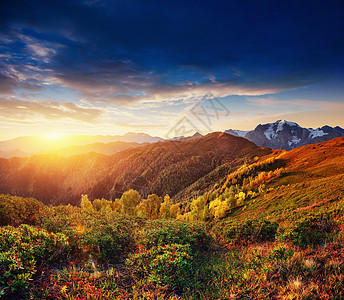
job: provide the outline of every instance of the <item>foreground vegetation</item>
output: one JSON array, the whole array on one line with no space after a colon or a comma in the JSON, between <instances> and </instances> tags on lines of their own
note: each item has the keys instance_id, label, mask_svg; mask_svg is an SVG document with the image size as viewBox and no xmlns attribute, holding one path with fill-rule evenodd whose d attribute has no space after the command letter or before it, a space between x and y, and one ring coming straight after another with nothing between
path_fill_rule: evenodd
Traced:
<instances>
[{"instance_id":1,"label":"foreground vegetation","mask_svg":"<svg viewBox=\"0 0 344 300\"><path fill-rule=\"evenodd\" d=\"M138 212L94 208L99 201L91 202L84 195L82 207L66 206L48 207L36 200L2 195L0 201L0 294L3 299L215 299L344 299L344 246L342 229L344 205L343 198L330 208L320 207L312 213L301 211L291 220L277 223L272 219L262 218L240 221L230 218L209 220L208 222L174 220L169 213L138 216ZM103 199L103 208L110 204ZM154 202L153 195L148 202Z\"/></svg>"},{"instance_id":2,"label":"foreground vegetation","mask_svg":"<svg viewBox=\"0 0 344 300\"><path fill-rule=\"evenodd\" d=\"M113 200L91 199L83 194L77 205L48 206L34 199L0 194L0 296L4 299L291 299L344 299L344 200L343 196L344 164L344 138L323 143L305 146L288 152L278 151L265 156L243 156L239 159L226 161L224 165L214 165L206 176L192 179L194 183L171 198L167 193L148 194L130 189ZM167 172L162 184L169 186L182 181L183 175L172 177Z\"/></svg>"}]
</instances>

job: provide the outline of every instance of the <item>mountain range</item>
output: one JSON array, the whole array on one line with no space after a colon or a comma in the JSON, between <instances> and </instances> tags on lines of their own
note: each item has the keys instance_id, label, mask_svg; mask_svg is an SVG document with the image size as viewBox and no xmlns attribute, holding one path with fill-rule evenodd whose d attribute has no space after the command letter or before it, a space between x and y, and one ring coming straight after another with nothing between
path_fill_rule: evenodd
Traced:
<instances>
[{"instance_id":1,"label":"mountain range","mask_svg":"<svg viewBox=\"0 0 344 300\"><path fill-rule=\"evenodd\" d=\"M111 154L133 147L135 147L150 143L155 143L163 140L162 138L151 136L145 133L137 133L129 132L124 135L106 135L108 136L98 135L93 136L89 135L65 136L58 139L50 139L44 136L32 136L20 137L4 141L0 141L0 157L4 158L19 157L27 157L38 154L43 154L52 153L64 156L93 152L97 152L103 154Z\"/></svg>"},{"instance_id":2,"label":"mountain range","mask_svg":"<svg viewBox=\"0 0 344 300\"><path fill-rule=\"evenodd\" d=\"M0 157L4 158L21 157L28 157L39 154L55 154L67 157L73 155L84 154L92 152L109 155L131 148L137 147L153 143L166 141L159 137L154 137L144 133L136 133L130 132L124 135L109 135L105 136L99 135L93 136L89 135L67 136L54 140L43 136L33 136L21 137L5 141L0 141ZM344 129L338 126L335 127L325 126L315 129L301 127L296 123L283 120L279 120L273 123L260 124L252 131L235 130L231 129L225 130L225 133L239 137L243 137L260 147L265 147L273 149L281 149L290 150L305 145L327 141L337 137L344 136ZM182 136L176 137L170 140L174 142L181 141L186 141L202 137L201 133L197 132L188 137Z\"/></svg>"},{"instance_id":3,"label":"mountain range","mask_svg":"<svg viewBox=\"0 0 344 300\"><path fill-rule=\"evenodd\" d=\"M124 191L135 188L144 198L153 193L162 196L169 194L174 202L187 203L196 197L204 195L214 195L218 197L226 191L226 180L233 174L237 174L230 184L247 185L255 180L251 175L252 171L259 172L253 176L264 176L260 179L267 183L269 194L262 192L257 196L261 207L266 204L266 210L272 209L271 203L279 203L285 193L284 190L293 188L283 201L304 201L305 205L309 202L327 199L329 191L339 197L344 191L340 184L344 173L344 137L339 137L326 142L303 146L289 151L259 147L248 139L220 132L216 132L188 140L166 141L144 145L124 150L111 155L91 153L63 157L55 154L36 155L23 158L0 159L0 193L36 198L47 204L68 204L79 205L81 194L88 194L90 199L101 198L111 199L120 198ZM270 173L276 172L283 167L283 175L277 179L269 179ZM261 170L254 171L256 167L249 167L261 163ZM281 123L287 128L295 126ZM265 131L269 130L270 126L265 126ZM257 209L252 209L252 213L257 213ZM271 192L270 187L277 189ZM256 202L252 202L253 208ZM187 204L183 209L187 209Z\"/></svg>"},{"instance_id":4,"label":"mountain range","mask_svg":"<svg viewBox=\"0 0 344 300\"><path fill-rule=\"evenodd\" d=\"M233 168L245 162L251 161L256 157L266 156L274 150L259 147L246 139L218 132L202 137L184 141L166 141L129 149L110 155L91 153L80 155L75 155L65 158L55 154L37 155L25 158L0 159L0 192L9 194L34 197L46 203L67 203L78 204L81 194L87 194L92 198L99 198L103 197L113 199L120 196L123 192L132 188L138 190L142 196L146 196L151 193L162 195L168 194L173 197L189 186L205 176L213 174L213 178L208 180L209 185L219 177L213 170L223 175L227 173Z\"/></svg>"},{"instance_id":5,"label":"mountain range","mask_svg":"<svg viewBox=\"0 0 344 300\"><path fill-rule=\"evenodd\" d=\"M244 131L228 129L224 132L237 136L241 136L261 147L267 147L273 149L281 149L290 150L302 146L310 144L328 141L334 138L344 136L344 129L338 126L335 127L325 126L315 129L309 128L304 128L293 122L289 122L285 120L279 120L273 123L263 124L259 124L254 130L246 132Z\"/></svg>"}]
</instances>

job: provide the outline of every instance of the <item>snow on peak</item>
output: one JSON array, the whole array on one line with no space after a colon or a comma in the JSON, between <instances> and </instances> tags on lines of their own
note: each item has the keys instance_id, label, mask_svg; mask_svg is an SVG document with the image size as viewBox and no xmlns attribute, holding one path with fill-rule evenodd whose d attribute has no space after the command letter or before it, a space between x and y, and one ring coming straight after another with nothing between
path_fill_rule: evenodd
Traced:
<instances>
[{"instance_id":1,"label":"snow on peak","mask_svg":"<svg viewBox=\"0 0 344 300\"><path fill-rule=\"evenodd\" d=\"M291 126L295 126L300 127L297 123L291 122L284 120L279 120L274 123L277 124L278 124L277 127L276 133L283 130L283 127L285 124Z\"/></svg>"},{"instance_id":2,"label":"snow on peak","mask_svg":"<svg viewBox=\"0 0 344 300\"><path fill-rule=\"evenodd\" d=\"M283 127L286 121L284 120L279 122L278 121L278 125L277 128L276 133L283 130Z\"/></svg>"},{"instance_id":3,"label":"snow on peak","mask_svg":"<svg viewBox=\"0 0 344 300\"><path fill-rule=\"evenodd\" d=\"M270 126L269 127L264 133L267 139L271 140L277 137L278 132L283 131L284 127L284 125L287 125L293 127L300 127L297 123L291 122L289 122L285 120L279 120L274 123L272 123L266 124ZM296 141L297 138L296 136L296 140L294 137L293 140L290 142L295 143L292 141Z\"/></svg>"},{"instance_id":4,"label":"snow on peak","mask_svg":"<svg viewBox=\"0 0 344 300\"><path fill-rule=\"evenodd\" d=\"M293 148L293 144L294 145L298 144L301 140L301 138L296 137L298 136L293 136L291 141L288 141L288 143L289 147Z\"/></svg>"},{"instance_id":5,"label":"snow on peak","mask_svg":"<svg viewBox=\"0 0 344 300\"><path fill-rule=\"evenodd\" d=\"M271 140L275 138L276 137L276 133L275 133L273 128L273 124L270 124L268 129L265 132L264 130L264 134L268 140Z\"/></svg>"},{"instance_id":6,"label":"snow on peak","mask_svg":"<svg viewBox=\"0 0 344 300\"><path fill-rule=\"evenodd\" d=\"M309 134L309 138L313 139L314 138L323 136L328 134L329 133L325 133L322 129L318 128L314 130L315 129L309 128L310 133Z\"/></svg>"}]
</instances>

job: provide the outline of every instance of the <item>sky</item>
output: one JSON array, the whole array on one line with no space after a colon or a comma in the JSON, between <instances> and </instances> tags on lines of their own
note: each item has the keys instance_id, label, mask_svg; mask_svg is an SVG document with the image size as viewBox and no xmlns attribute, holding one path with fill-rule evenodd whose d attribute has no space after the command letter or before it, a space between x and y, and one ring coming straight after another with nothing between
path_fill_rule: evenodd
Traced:
<instances>
[{"instance_id":1,"label":"sky","mask_svg":"<svg viewBox=\"0 0 344 300\"><path fill-rule=\"evenodd\" d=\"M340 0L314 1L297 0L261 1L238 0L220 1L190 0L184 1L114 0L4 0L0 2L0 140L29 135L42 134L62 135L93 134L112 135L130 132L144 132L166 138L198 131L202 133L232 129L252 130L259 124L284 119L295 122L302 126L315 128L325 125L344 127L344 2Z\"/></svg>"}]
</instances>

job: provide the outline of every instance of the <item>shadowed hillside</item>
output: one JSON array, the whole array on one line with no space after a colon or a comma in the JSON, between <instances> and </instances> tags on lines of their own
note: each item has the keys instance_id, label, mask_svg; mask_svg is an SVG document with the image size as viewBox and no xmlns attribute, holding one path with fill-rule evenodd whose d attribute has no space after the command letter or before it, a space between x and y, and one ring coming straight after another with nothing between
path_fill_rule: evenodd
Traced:
<instances>
[{"instance_id":1,"label":"shadowed hillside","mask_svg":"<svg viewBox=\"0 0 344 300\"><path fill-rule=\"evenodd\" d=\"M222 133L211 133L204 137L187 141L162 142L123 151L110 156L93 153L65 158L55 155L39 155L26 158L0 159L0 171L1 177L0 192L23 196L32 196L46 203L79 203L81 194L89 194L90 199L104 197L110 198L120 197L123 192L131 188L138 190L144 196L153 193L160 195L168 194L173 196L199 179L213 171L217 167L240 158L250 159L270 154L271 150L258 147L245 139Z\"/></svg>"}]
</instances>

